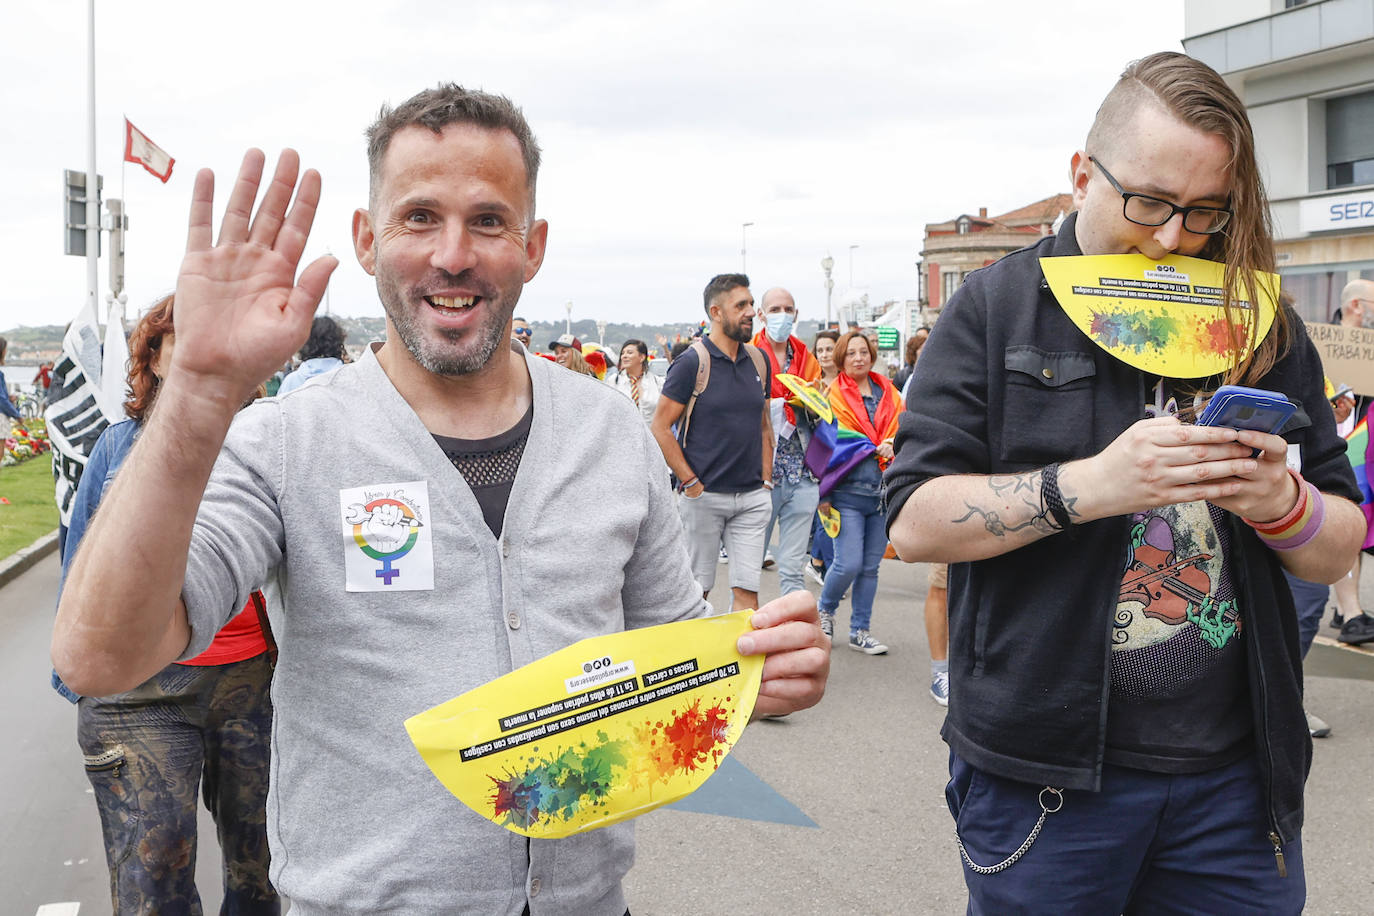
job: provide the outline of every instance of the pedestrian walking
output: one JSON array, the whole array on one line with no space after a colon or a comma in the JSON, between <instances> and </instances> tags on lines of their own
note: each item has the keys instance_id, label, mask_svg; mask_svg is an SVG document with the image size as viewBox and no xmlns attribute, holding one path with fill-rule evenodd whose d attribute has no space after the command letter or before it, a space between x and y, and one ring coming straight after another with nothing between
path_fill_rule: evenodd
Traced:
<instances>
[{"instance_id":1,"label":"pedestrian walking","mask_svg":"<svg viewBox=\"0 0 1374 916\"><path fill-rule=\"evenodd\" d=\"M54 688L78 706L77 737L101 819L114 913L200 912L200 898L195 882L199 801L202 796L215 822L221 847L223 913L278 914L281 901L270 881L266 821L272 714L269 692L273 668L263 595L255 591L204 650L193 657L170 664L131 690L106 696L79 696L53 674ZM166 297L141 318L130 336L128 420L107 427L95 444L75 495L63 566L64 580L106 491L135 445L170 366L175 343L173 297ZM111 526L93 537L115 537L126 543L131 532Z\"/></svg>"},{"instance_id":2,"label":"pedestrian walking","mask_svg":"<svg viewBox=\"0 0 1374 916\"><path fill-rule=\"evenodd\" d=\"M722 544L728 556L733 610L756 607L764 549L764 533L772 508L773 435L767 402L772 381L766 356L751 344L755 304L745 274L722 274L711 279L702 294L710 323L710 333L698 339L670 366L651 427L670 469L681 483L679 507L688 542L693 571L705 596L714 585Z\"/></svg>"},{"instance_id":3,"label":"pedestrian walking","mask_svg":"<svg viewBox=\"0 0 1374 916\"><path fill-rule=\"evenodd\" d=\"M871 655L885 654L889 649L869 632L881 561L888 545L882 502L882 470L893 457L893 441L902 407L901 399L891 382L873 368L878 354L872 341L857 330L841 335L836 347L836 361L841 370L828 392L835 419L818 432L817 439L830 449L822 468L818 453L809 455L810 463L818 471L821 512L834 508L840 513L840 529L834 540L835 560L827 572L819 600L822 629L833 637L834 620L841 597L853 586L848 642L850 648Z\"/></svg>"}]
</instances>

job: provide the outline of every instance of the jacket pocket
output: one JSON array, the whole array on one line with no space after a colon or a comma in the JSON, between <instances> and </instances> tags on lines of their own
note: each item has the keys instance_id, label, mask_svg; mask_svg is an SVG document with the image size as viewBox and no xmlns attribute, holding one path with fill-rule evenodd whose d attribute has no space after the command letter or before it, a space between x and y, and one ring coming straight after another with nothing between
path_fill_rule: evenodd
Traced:
<instances>
[{"instance_id":1,"label":"jacket pocket","mask_svg":"<svg viewBox=\"0 0 1374 916\"><path fill-rule=\"evenodd\" d=\"M1074 351L1052 352L1029 346L1007 347L1004 354L1005 386L1003 390L1001 459L1008 462L1043 463L1089 454L1092 445L1093 381L1097 369L1092 355Z\"/></svg>"}]
</instances>

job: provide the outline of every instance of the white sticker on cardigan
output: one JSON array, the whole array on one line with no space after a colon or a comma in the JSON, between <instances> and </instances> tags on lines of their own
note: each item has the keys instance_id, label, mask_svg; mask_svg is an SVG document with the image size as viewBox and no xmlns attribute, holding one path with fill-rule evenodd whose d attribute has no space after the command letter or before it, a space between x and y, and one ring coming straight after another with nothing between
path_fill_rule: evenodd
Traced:
<instances>
[{"instance_id":1,"label":"white sticker on cardigan","mask_svg":"<svg viewBox=\"0 0 1374 916\"><path fill-rule=\"evenodd\" d=\"M339 490L347 592L430 590L434 589L434 570L432 532L426 481L413 481Z\"/></svg>"}]
</instances>

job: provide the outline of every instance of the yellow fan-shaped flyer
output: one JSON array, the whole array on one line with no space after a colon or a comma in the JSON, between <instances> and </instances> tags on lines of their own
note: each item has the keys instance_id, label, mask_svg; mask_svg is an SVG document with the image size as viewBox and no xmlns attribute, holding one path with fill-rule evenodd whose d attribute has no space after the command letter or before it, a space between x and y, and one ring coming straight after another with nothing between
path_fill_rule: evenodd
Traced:
<instances>
[{"instance_id":1,"label":"yellow fan-shaped flyer","mask_svg":"<svg viewBox=\"0 0 1374 916\"><path fill-rule=\"evenodd\" d=\"M833 411L826 396L817 390L802 378L793 374L780 373L775 377L786 386L793 396L791 402L805 407L815 413L825 422L831 422L833 418Z\"/></svg>"},{"instance_id":2,"label":"yellow fan-shaped flyer","mask_svg":"<svg viewBox=\"0 0 1374 916\"><path fill-rule=\"evenodd\" d=\"M1208 260L1178 256L1155 260L1139 254L1040 258L1041 269L1059 305L1079 329L1109 354L1143 371L1173 378L1202 378L1223 372L1249 355L1249 327L1258 321L1257 342L1267 336L1273 323L1279 286L1277 274L1256 273L1259 303L1241 301L1234 304L1235 330L1228 326L1223 305L1224 265Z\"/></svg>"},{"instance_id":3,"label":"yellow fan-shaped flyer","mask_svg":"<svg viewBox=\"0 0 1374 916\"><path fill-rule=\"evenodd\" d=\"M536 838L557 838L616 823L686 796L706 781L741 735L758 696L764 656L741 656L735 647L739 637L750 631L751 610L735 613L644 628L580 641L407 720L405 725L421 757L450 792L476 812L513 832Z\"/></svg>"}]
</instances>

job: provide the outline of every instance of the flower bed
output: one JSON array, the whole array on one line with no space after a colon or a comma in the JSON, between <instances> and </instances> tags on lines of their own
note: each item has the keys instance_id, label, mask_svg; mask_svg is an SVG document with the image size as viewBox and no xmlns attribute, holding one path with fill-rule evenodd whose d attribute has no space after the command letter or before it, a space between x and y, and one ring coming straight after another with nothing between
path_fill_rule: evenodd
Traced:
<instances>
[{"instance_id":1,"label":"flower bed","mask_svg":"<svg viewBox=\"0 0 1374 916\"><path fill-rule=\"evenodd\" d=\"M45 422L41 417L26 421L10 421L11 427L9 435L4 439L3 454L0 458L0 466L8 467L46 453L50 448Z\"/></svg>"}]
</instances>

